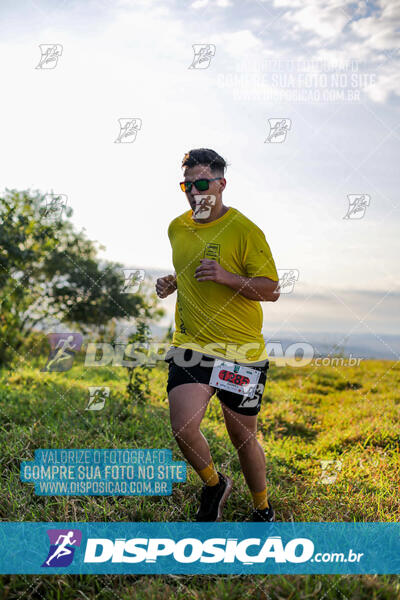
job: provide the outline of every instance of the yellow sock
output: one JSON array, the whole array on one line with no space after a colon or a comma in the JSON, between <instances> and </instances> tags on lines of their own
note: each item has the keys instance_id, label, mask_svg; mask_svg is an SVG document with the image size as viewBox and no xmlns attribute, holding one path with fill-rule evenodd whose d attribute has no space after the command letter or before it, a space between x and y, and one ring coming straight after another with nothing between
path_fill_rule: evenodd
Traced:
<instances>
[{"instance_id":1,"label":"yellow sock","mask_svg":"<svg viewBox=\"0 0 400 600\"><path fill-rule=\"evenodd\" d=\"M258 492L254 492L250 490L252 495L253 499L254 508L257 509L262 510L268 508L268 501L267 492L266 487L264 491Z\"/></svg>"},{"instance_id":2,"label":"yellow sock","mask_svg":"<svg viewBox=\"0 0 400 600\"><path fill-rule=\"evenodd\" d=\"M206 485L211 486L217 485L219 482L219 477L214 465L213 461L211 459L211 463L208 466L201 470L197 471L196 471L201 478L206 484Z\"/></svg>"}]
</instances>

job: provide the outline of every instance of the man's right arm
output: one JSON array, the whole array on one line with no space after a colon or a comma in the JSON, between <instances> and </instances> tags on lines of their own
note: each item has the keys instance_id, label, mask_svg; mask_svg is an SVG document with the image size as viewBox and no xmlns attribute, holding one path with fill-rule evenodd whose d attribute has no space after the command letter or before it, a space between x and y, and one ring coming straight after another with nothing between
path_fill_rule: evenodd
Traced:
<instances>
[{"instance_id":1,"label":"man's right arm","mask_svg":"<svg viewBox=\"0 0 400 600\"><path fill-rule=\"evenodd\" d=\"M159 297L163 299L173 293L177 288L176 272L172 275L167 275L163 277L157 279L156 284L156 292ZM175 222L175 218L169 225L168 230L168 237L171 243L172 230L173 224Z\"/></svg>"}]
</instances>

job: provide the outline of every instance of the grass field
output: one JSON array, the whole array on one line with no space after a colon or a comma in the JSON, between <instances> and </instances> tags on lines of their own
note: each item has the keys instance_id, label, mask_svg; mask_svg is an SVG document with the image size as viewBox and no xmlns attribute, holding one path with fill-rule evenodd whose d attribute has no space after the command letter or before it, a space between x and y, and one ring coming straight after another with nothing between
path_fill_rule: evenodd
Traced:
<instances>
[{"instance_id":1,"label":"grass field","mask_svg":"<svg viewBox=\"0 0 400 600\"><path fill-rule=\"evenodd\" d=\"M361 361L359 367L309 366L301 368L271 366L259 418L258 437L266 453L268 491L279 521L375 521L396 522L400 520L400 387L400 365L393 361ZM173 495L164 497L40 497L35 495L32 484L20 482L19 470L21 461L33 460L35 448L172 448L174 461L183 459L170 430L168 405L165 389L167 365L161 363L150 372L151 394L142 396L142 402L130 400L126 391L127 373L123 367L88 368L80 360L66 373L42 373L43 359L37 359L28 366L0 373L0 442L1 446L0 519L10 521L184 521L194 519L201 485L198 476L188 464L188 482L173 485ZM388 575L341 576L337 575L281 576L127 576L107 575L29 576L1 576L0 599L132 599L168 598L191 599L339 599L400 599L400 576ZM236 452L226 432L218 399L211 400L201 428L209 442L215 465L233 477L235 487L224 510L224 521L242 521L251 509L251 496L245 484ZM89 386L110 386L110 397L102 411L85 411ZM322 471L322 460L335 460L328 474ZM325 484L327 475L334 482Z\"/></svg>"}]
</instances>

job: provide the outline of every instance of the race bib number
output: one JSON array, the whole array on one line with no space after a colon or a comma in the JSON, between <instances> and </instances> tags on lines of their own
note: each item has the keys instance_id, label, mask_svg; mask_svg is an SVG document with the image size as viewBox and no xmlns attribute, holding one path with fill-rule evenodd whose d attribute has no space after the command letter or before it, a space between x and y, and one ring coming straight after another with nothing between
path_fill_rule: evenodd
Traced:
<instances>
[{"instance_id":1,"label":"race bib number","mask_svg":"<svg viewBox=\"0 0 400 600\"><path fill-rule=\"evenodd\" d=\"M216 359L211 374L209 384L214 387L242 395L245 395L250 398L254 396L261 373L259 370L227 361Z\"/></svg>"}]
</instances>

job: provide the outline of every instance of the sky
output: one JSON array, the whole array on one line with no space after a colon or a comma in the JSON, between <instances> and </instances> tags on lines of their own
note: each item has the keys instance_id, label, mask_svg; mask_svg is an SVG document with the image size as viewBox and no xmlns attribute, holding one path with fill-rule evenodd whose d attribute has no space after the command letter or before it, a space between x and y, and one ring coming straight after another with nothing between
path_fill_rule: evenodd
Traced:
<instances>
[{"instance_id":1,"label":"sky","mask_svg":"<svg viewBox=\"0 0 400 600\"><path fill-rule=\"evenodd\" d=\"M74 224L106 247L101 256L134 267L168 273L173 271L167 228L173 218L188 209L186 198L179 188L182 156L193 147L212 147L228 161L224 203L241 211L264 231L279 270L295 269L299 276L292 293L282 295L277 304L263 303L266 335L298 334L303 331L357 333L376 337L399 333L399 202L398 191L400 79L399 60L400 4L392 0L349 2L338 0L197 0L184 2L159 0L76 1L6 0L0 4L0 65L2 88L0 189L35 189L67 196ZM120 133L119 119L140 119L140 128L133 143L115 143ZM37 68L41 58L40 44L56 44L63 49L54 68ZM210 45L212 55L206 68L193 67L194 45ZM364 197L363 218L347 218L350 199ZM275 142L268 139L275 122L283 122L287 131Z\"/></svg>"}]
</instances>

